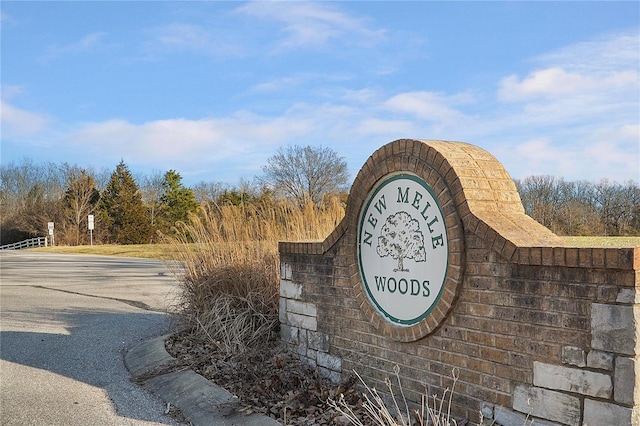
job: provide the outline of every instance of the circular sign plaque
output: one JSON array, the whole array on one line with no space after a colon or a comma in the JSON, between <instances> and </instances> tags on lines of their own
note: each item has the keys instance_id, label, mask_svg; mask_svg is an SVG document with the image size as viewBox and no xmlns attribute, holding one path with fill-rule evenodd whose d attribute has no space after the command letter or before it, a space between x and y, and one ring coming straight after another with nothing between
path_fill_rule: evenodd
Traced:
<instances>
[{"instance_id":1,"label":"circular sign plaque","mask_svg":"<svg viewBox=\"0 0 640 426\"><path fill-rule=\"evenodd\" d=\"M386 176L370 192L360 213L357 232L357 257L361 278L369 301L380 315L387 321L396 326L413 326L425 318L440 300L447 275L449 260L447 229L441 206L432 188L422 179L416 175L404 172Z\"/></svg>"}]
</instances>

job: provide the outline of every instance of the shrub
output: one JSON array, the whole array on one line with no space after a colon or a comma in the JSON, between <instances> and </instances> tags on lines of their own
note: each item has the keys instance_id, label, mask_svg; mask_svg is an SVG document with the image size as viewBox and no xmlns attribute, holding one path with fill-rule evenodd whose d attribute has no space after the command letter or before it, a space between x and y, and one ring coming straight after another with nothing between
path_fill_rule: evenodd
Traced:
<instances>
[{"instance_id":1,"label":"shrub","mask_svg":"<svg viewBox=\"0 0 640 426\"><path fill-rule=\"evenodd\" d=\"M172 246L173 260L170 266L177 276L181 289L176 310L183 326L197 339L202 339L214 344L218 349L230 355L237 353L277 336L279 325L278 311L280 267L278 249L278 241L296 241L322 240L332 231L344 215L344 209L336 198L321 208L310 204L301 209L286 203L267 202L254 204L228 205L202 208L197 215L191 215L189 224L181 223L175 235L165 237Z\"/></svg>"}]
</instances>

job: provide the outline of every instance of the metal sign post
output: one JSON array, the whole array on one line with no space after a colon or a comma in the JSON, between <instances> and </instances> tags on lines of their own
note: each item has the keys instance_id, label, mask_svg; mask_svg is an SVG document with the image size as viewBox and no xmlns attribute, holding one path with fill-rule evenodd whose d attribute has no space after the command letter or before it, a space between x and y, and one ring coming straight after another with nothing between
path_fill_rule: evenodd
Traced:
<instances>
[{"instance_id":1,"label":"metal sign post","mask_svg":"<svg viewBox=\"0 0 640 426\"><path fill-rule=\"evenodd\" d=\"M93 244L92 241L92 237L94 226L94 215L88 215L88 228L90 232L90 240L91 248Z\"/></svg>"},{"instance_id":2,"label":"metal sign post","mask_svg":"<svg viewBox=\"0 0 640 426\"><path fill-rule=\"evenodd\" d=\"M48 233L51 237L51 246L53 246L55 245L54 236L54 222L48 222Z\"/></svg>"}]
</instances>

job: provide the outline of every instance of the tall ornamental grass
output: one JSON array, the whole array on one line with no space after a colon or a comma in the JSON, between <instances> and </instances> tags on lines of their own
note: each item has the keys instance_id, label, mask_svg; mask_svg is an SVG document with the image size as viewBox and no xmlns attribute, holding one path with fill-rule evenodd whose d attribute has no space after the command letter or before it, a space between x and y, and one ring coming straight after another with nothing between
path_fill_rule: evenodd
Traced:
<instances>
[{"instance_id":1,"label":"tall ornamental grass","mask_svg":"<svg viewBox=\"0 0 640 426\"><path fill-rule=\"evenodd\" d=\"M171 245L173 271L177 276L181 289L176 309L183 327L197 339L202 340L229 355L240 353L276 336L279 328L278 308L280 270L278 248L278 241L316 241L324 239L335 227L344 216L344 208L336 197L321 207L310 204L302 209L283 202L245 203L241 205L226 205L201 208L198 214L191 216L191 224L179 224L179 232L166 239Z\"/></svg>"}]
</instances>

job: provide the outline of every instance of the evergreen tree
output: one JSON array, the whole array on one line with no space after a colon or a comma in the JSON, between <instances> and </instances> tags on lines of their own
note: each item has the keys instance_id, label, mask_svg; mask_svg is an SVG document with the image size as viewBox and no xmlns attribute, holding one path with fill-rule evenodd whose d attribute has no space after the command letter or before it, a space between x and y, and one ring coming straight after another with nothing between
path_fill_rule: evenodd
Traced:
<instances>
[{"instance_id":1,"label":"evergreen tree","mask_svg":"<svg viewBox=\"0 0 640 426\"><path fill-rule=\"evenodd\" d=\"M161 220L158 221L160 229L165 232L169 232L171 228L178 222L189 223L189 214L197 211L198 205L195 200L195 193L190 189L185 187L181 182L182 178L180 174L174 170L170 170L164 174L163 189L163 193L160 200L161 211L160 216Z\"/></svg>"},{"instance_id":2,"label":"evergreen tree","mask_svg":"<svg viewBox=\"0 0 640 426\"><path fill-rule=\"evenodd\" d=\"M112 175L102 195L100 205L101 217L110 233L112 241L121 244L141 244L150 242L151 228L145 207L143 203L141 194L137 185L124 161L120 161Z\"/></svg>"}]
</instances>

